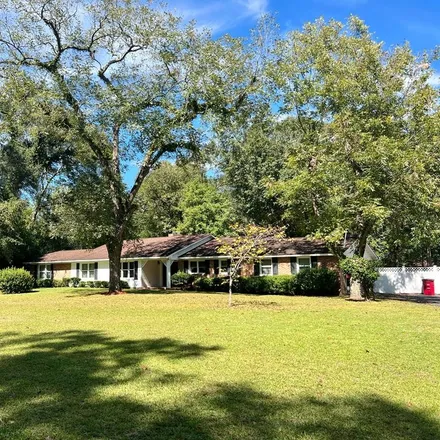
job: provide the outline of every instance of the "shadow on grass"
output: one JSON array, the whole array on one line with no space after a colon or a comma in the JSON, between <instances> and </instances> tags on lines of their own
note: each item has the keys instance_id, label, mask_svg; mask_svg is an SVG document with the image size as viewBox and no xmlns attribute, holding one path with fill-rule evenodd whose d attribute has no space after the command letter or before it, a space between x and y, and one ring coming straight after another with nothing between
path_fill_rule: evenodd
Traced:
<instances>
[{"instance_id":1,"label":"shadow on grass","mask_svg":"<svg viewBox=\"0 0 440 440\"><path fill-rule=\"evenodd\" d=\"M205 346L164 338L141 341L117 340L98 332L69 331L60 333L48 333L27 337L11 333L0 335L3 346L0 352L0 439L23 440L160 439L210 440L227 439L253 439L396 440L432 440L440 438L440 425L426 415L375 396L367 395L345 398L319 399L309 396L282 398L257 391L248 385L219 383L207 388L197 384L198 378L190 374L151 370L148 364L149 356L158 356L173 362L188 359L201 359L222 348ZM190 385L186 394L176 390L176 385ZM18 354L7 354L4 349L23 350ZM163 397L154 400L156 394Z\"/></svg>"}]
</instances>

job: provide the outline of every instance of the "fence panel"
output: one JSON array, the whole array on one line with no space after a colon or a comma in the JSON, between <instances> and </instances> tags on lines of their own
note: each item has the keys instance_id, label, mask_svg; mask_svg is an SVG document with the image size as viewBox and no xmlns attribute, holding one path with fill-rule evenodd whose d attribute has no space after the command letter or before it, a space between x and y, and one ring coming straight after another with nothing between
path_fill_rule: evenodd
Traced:
<instances>
[{"instance_id":1,"label":"fence panel","mask_svg":"<svg viewBox=\"0 0 440 440\"><path fill-rule=\"evenodd\" d=\"M379 268L379 277L374 286L375 293L394 293L411 294L422 293L422 279L433 279L435 286L435 293L440 294L440 269L436 266L432 267L393 267Z\"/></svg>"}]
</instances>

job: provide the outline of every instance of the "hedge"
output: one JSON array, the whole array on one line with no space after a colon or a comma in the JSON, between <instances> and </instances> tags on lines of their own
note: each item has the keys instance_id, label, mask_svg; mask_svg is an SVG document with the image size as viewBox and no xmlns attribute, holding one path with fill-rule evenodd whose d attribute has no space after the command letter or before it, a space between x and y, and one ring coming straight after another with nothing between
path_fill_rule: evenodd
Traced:
<instances>
[{"instance_id":1,"label":"hedge","mask_svg":"<svg viewBox=\"0 0 440 440\"><path fill-rule=\"evenodd\" d=\"M27 271L23 269L19 269L13 267L0 270L0 291L7 294L18 293L22 293L31 291L34 286L35 281L32 275Z\"/></svg>"},{"instance_id":2,"label":"hedge","mask_svg":"<svg viewBox=\"0 0 440 440\"><path fill-rule=\"evenodd\" d=\"M284 275L266 276L258 277L254 276L248 277L240 277L234 280L233 291L238 293L255 294L290 295L303 295L326 296L337 295L339 286L337 273L331 270L324 268L314 268L312 269L305 269L295 275ZM191 287L199 291L215 291L220 292L228 291L228 277L216 277L214 278L202 277L195 280Z\"/></svg>"},{"instance_id":3,"label":"hedge","mask_svg":"<svg viewBox=\"0 0 440 440\"><path fill-rule=\"evenodd\" d=\"M339 287L338 275L335 271L325 268L313 268L311 269L305 269L299 272L295 277L294 288L295 294L300 295L327 296L337 295Z\"/></svg>"}]
</instances>

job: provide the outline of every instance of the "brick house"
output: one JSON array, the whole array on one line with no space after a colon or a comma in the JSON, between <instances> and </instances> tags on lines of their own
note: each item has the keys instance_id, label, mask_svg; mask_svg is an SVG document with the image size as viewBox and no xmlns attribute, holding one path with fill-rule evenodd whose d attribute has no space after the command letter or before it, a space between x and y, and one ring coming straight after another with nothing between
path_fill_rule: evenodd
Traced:
<instances>
[{"instance_id":1,"label":"brick house","mask_svg":"<svg viewBox=\"0 0 440 440\"><path fill-rule=\"evenodd\" d=\"M220 255L217 250L220 241L210 235L174 235L126 241L123 246L121 267L121 278L127 281L132 288L171 288L171 276L179 270L194 274L203 274L207 276L227 276L229 261L227 255ZM242 268L242 276L265 276L294 274L305 268L316 267L334 267L337 261L322 241L299 238L273 240L267 243L267 254L253 265L248 265ZM107 250L104 245L94 249L58 251L46 254L38 261L31 263L32 270L37 278L46 278L57 279L77 277L84 281L109 281L109 264Z\"/></svg>"}]
</instances>

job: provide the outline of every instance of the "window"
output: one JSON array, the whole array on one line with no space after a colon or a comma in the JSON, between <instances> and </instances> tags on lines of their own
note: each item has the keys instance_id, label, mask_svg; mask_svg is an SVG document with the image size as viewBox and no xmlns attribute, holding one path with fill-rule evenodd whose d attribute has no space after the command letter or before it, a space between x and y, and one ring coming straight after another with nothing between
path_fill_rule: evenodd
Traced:
<instances>
[{"instance_id":1,"label":"window","mask_svg":"<svg viewBox=\"0 0 440 440\"><path fill-rule=\"evenodd\" d=\"M51 265L49 264L45 265L39 265L39 278L42 279L51 279L52 277Z\"/></svg>"},{"instance_id":2,"label":"window","mask_svg":"<svg viewBox=\"0 0 440 440\"><path fill-rule=\"evenodd\" d=\"M197 260L193 260L189 262L189 273L194 274L202 274L206 273L206 262L205 260L195 261Z\"/></svg>"},{"instance_id":3,"label":"window","mask_svg":"<svg viewBox=\"0 0 440 440\"><path fill-rule=\"evenodd\" d=\"M222 275L227 275L229 271L229 269L228 260L223 259L218 261L218 266L219 274Z\"/></svg>"},{"instance_id":4,"label":"window","mask_svg":"<svg viewBox=\"0 0 440 440\"><path fill-rule=\"evenodd\" d=\"M123 262L122 267L122 278L133 279L135 279L136 263L137 262Z\"/></svg>"},{"instance_id":5,"label":"window","mask_svg":"<svg viewBox=\"0 0 440 440\"><path fill-rule=\"evenodd\" d=\"M83 263L81 266L81 278L84 279L94 279L95 277L95 263Z\"/></svg>"},{"instance_id":6,"label":"window","mask_svg":"<svg viewBox=\"0 0 440 440\"><path fill-rule=\"evenodd\" d=\"M272 260L270 259L262 259L260 263L260 275L264 276L268 275L272 275Z\"/></svg>"},{"instance_id":7,"label":"window","mask_svg":"<svg viewBox=\"0 0 440 440\"><path fill-rule=\"evenodd\" d=\"M299 271L306 269L311 267L311 258L309 257L300 257L302 258L298 258L298 267Z\"/></svg>"}]
</instances>

